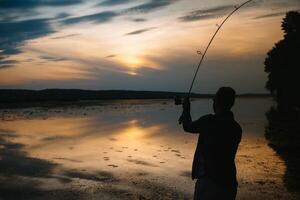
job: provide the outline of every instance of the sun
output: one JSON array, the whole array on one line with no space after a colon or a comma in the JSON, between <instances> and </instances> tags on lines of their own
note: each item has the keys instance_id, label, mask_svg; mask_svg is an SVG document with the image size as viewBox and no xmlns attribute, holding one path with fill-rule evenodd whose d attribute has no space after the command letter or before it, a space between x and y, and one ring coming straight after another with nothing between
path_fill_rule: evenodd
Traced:
<instances>
[{"instance_id":1,"label":"sun","mask_svg":"<svg viewBox=\"0 0 300 200\"><path fill-rule=\"evenodd\" d=\"M144 62L143 61L140 56L136 55L127 55L124 57L124 61L127 67L131 69L137 69L142 66Z\"/></svg>"},{"instance_id":2,"label":"sun","mask_svg":"<svg viewBox=\"0 0 300 200\"><path fill-rule=\"evenodd\" d=\"M143 59L142 58L141 56L137 55L129 54L125 54L125 55L120 57L120 61L124 67L125 67L128 74L133 75L138 75L138 69L139 69L145 66L147 62Z\"/></svg>"}]
</instances>

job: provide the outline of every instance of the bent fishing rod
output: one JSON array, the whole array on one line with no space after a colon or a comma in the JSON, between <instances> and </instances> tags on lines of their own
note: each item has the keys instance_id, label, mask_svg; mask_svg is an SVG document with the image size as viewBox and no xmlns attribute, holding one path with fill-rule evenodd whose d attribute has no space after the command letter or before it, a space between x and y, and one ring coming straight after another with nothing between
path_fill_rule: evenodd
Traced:
<instances>
[{"instance_id":1,"label":"bent fishing rod","mask_svg":"<svg viewBox=\"0 0 300 200\"><path fill-rule=\"evenodd\" d=\"M197 67L191 83L188 93L187 98L189 98L191 94L192 89L196 78L200 67L208 50L214 39L217 34L222 27L229 18L237 11L242 7L254 0L249 0L245 2L238 6L235 6L233 11L229 13L225 19L224 19L220 25L217 25L218 27L216 31L214 33L204 51L203 54L199 51L197 53L201 55L202 55L198 65ZM175 99L175 104L181 104L181 99Z\"/></svg>"}]
</instances>

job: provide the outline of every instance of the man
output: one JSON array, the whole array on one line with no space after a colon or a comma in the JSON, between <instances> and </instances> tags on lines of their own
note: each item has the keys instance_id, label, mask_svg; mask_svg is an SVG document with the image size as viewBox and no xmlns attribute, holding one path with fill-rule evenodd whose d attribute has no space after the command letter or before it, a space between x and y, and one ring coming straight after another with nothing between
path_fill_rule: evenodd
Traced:
<instances>
[{"instance_id":1,"label":"man","mask_svg":"<svg viewBox=\"0 0 300 200\"><path fill-rule=\"evenodd\" d=\"M235 101L235 91L229 87L222 87L217 92L214 98L213 104L214 114L206 115L193 122L190 113L190 102L188 98L185 99L183 105L183 112L179 120L186 132L195 133L199 133L198 141L194 157L192 169L192 179L197 179L195 186L194 200L234 200L237 192L237 185L235 159L236 152L241 139L242 131L241 127L234 119L231 109Z\"/></svg>"}]
</instances>

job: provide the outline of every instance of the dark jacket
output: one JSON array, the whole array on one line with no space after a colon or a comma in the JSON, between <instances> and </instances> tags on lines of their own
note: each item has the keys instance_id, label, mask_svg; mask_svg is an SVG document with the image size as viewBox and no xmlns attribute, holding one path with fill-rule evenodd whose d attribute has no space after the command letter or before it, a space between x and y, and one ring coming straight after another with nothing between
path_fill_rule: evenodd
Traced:
<instances>
[{"instance_id":1,"label":"dark jacket","mask_svg":"<svg viewBox=\"0 0 300 200\"><path fill-rule=\"evenodd\" d=\"M184 111L182 117L182 122L184 130L191 133L200 133L194 157L192 171L192 178L195 179L205 176L210 178L223 185L235 187L237 186L236 174L235 157L239 143L241 142L242 130L239 124L234 119L232 112L226 112L222 114L206 115L193 122L189 112Z\"/></svg>"}]
</instances>

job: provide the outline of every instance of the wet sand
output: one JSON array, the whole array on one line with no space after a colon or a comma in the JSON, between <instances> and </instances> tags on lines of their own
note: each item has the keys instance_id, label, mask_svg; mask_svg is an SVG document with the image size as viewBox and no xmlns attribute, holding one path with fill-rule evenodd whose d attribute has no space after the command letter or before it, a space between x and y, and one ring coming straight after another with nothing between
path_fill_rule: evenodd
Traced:
<instances>
[{"instance_id":1,"label":"wet sand","mask_svg":"<svg viewBox=\"0 0 300 200\"><path fill-rule=\"evenodd\" d=\"M162 100L145 100L143 101L117 101L95 106L70 106L45 108L0 109L0 198L7 199L192 199L194 182L190 177L191 166L197 135L185 134L177 123L177 119L181 109L170 101ZM264 137L265 113L272 103L270 99L254 99L239 99L235 108L236 117L243 127L244 134L236 159L238 170L239 190L237 199L253 200L260 199L297 199L296 195L288 191L285 186L283 180L286 168L284 163L268 145ZM192 103L195 117L211 112L211 100L203 99Z\"/></svg>"}]
</instances>

